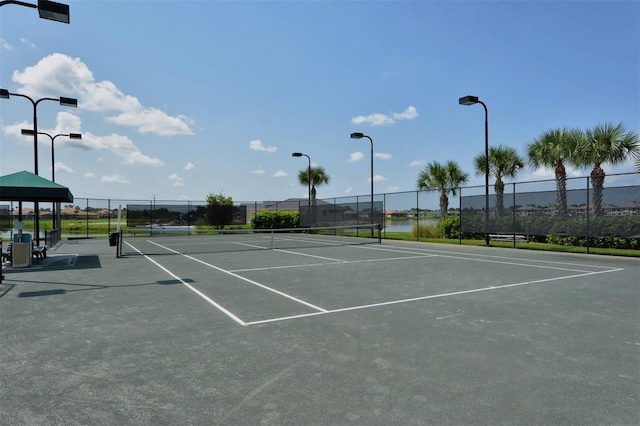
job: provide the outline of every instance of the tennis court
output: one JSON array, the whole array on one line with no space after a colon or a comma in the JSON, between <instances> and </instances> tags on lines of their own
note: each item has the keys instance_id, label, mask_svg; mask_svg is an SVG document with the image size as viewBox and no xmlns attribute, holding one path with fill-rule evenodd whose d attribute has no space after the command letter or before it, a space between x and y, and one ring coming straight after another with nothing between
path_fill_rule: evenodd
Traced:
<instances>
[{"instance_id":1,"label":"tennis court","mask_svg":"<svg viewBox=\"0 0 640 426\"><path fill-rule=\"evenodd\" d=\"M84 241L62 245L49 255L59 266L5 273L1 315L3 394L0 410L10 424L558 424L636 424L639 418L640 370L640 261L632 259L501 249L383 241L365 236L313 235L274 235L125 238L120 259L105 241Z\"/></svg>"}]
</instances>

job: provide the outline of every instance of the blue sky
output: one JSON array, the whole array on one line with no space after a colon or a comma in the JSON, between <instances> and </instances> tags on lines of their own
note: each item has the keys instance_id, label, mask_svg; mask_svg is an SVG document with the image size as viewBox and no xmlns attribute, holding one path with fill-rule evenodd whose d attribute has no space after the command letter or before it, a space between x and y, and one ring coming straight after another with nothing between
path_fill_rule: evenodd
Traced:
<instances>
[{"instance_id":1,"label":"blue sky","mask_svg":"<svg viewBox=\"0 0 640 426\"><path fill-rule=\"evenodd\" d=\"M297 173L307 167L307 157L293 158L291 152L303 152L330 175L330 184L317 189L319 198L369 194L370 141L349 139L351 132L362 132L374 138L375 193L415 190L418 175L428 162L454 160L471 175L470 185L483 185L484 177L473 174L473 157L484 152L484 112L481 106L459 106L458 97L476 95L489 106L489 144L514 146L524 157L526 144L548 129L563 126L587 128L606 122L623 122L629 130L640 131L640 2L634 1L143 1L70 1L71 25L39 19L36 10L9 4L0 10L0 87L35 98L66 96L80 99L77 110L46 101L38 104L38 130L53 133L81 132L83 140L55 139L56 181L69 187L76 198L204 200L208 194L222 192L237 201L270 200L305 197L308 189L297 182ZM22 97L0 100L0 174L34 169L33 138L20 135L20 128L32 128L32 105ZM51 178L51 146L47 137L39 137L39 173ZM525 169L515 181L537 180L553 176L550 171ZM608 173L634 171L632 162L615 168L604 166ZM587 175L589 170L574 170L572 175Z\"/></svg>"}]
</instances>

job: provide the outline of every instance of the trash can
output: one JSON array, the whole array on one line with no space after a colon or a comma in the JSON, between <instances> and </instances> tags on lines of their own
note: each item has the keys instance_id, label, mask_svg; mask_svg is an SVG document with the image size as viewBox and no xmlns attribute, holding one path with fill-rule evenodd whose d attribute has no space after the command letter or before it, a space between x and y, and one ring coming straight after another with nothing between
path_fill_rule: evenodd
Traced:
<instances>
[{"instance_id":1,"label":"trash can","mask_svg":"<svg viewBox=\"0 0 640 426\"><path fill-rule=\"evenodd\" d=\"M116 246L118 245L119 237L119 233L117 232L115 233L110 233L109 236L109 245L112 246Z\"/></svg>"}]
</instances>

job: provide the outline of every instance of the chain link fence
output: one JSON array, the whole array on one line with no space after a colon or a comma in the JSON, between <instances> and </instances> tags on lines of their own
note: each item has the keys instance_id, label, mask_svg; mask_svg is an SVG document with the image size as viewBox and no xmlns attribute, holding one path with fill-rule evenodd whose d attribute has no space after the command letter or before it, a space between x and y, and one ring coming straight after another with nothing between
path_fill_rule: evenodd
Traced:
<instances>
[{"instance_id":1,"label":"chain link fence","mask_svg":"<svg viewBox=\"0 0 640 426\"><path fill-rule=\"evenodd\" d=\"M221 214L230 219L231 227L246 226L254 215L262 211L296 211L300 213L300 226L334 226L375 223L383 224L383 238L390 232L410 232L418 240L420 235L414 231L424 224L438 225L443 199L439 191L408 191L380 194L353 196L316 199L293 199L278 201L262 201L234 202L231 210L215 213L204 201L107 199L76 198L74 205L61 205L59 214L65 225L61 233L53 217L52 208L41 202L40 226L49 247L62 238L101 238L116 230L118 222L125 235L149 235L173 233L189 234L199 232L211 224L211 215ZM485 209L485 186L458 187L456 197L448 193L447 206L448 216L460 216L460 234L465 238L484 238L488 233L498 238L501 234L524 236L530 241L562 242L562 239L640 239L640 173L607 175L603 188L594 188L589 177L570 178L566 180L566 191L558 191L555 180L512 183L505 184L504 194L496 194L492 184L489 189L489 211ZM13 225L18 219L18 203L0 205L0 226L3 238L9 238ZM22 217L28 231L34 215L33 208L23 206Z\"/></svg>"}]
</instances>

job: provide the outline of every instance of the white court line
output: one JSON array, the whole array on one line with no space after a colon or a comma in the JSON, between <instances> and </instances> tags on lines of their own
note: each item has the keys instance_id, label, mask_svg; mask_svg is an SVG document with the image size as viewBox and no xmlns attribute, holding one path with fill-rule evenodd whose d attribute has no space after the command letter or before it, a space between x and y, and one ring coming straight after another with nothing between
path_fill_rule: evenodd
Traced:
<instances>
[{"instance_id":1,"label":"white court line","mask_svg":"<svg viewBox=\"0 0 640 426\"><path fill-rule=\"evenodd\" d=\"M264 285L257 282L241 276L232 272L211 264L203 261L194 257L181 253L167 247L161 245L152 241L147 240L148 242L172 252L179 254L187 258L224 273L274 293L294 301L312 308L321 312L326 312L326 310L310 303Z\"/></svg>"},{"instance_id":2,"label":"white court line","mask_svg":"<svg viewBox=\"0 0 640 426\"><path fill-rule=\"evenodd\" d=\"M480 292L494 290L540 283L567 279L576 278L593 275L620 271L624 268L618 268L612 270L591 272L561 277L550 278L496 286L491 286L477 289L465 290L454 292L398 300L358 306L329 310L323 313L313 313L283 317L256 321L250 321L246 323L248 326L282 321L320 315L359 310L391 305L407 303L419 301Z\"/></svg>"},{"instance_id":3,"label":"white court line","mask_svg":"<svg viewBox=\"0 0 640 426\"><path fill-rule=\"evenodd\" d=\"M153 263L161 269L180 282L219 310L242 326L246 326L247 324L235 315L201 292L174 274L166 268L145 254L141 252L126 241L125 242L127 245Z\"/></svg>"},{"instance_id":4,"label":"white court line","mask_svg":"<svg viewBox=\"0 0 640 426\"><path fill-rule=\"evenodd\" d=\"M448 258L479 262L492 263L516 266L523 266L533 268L556 270L571 272L590 272L583 269L564 268L551 266L539 265L490 259L477 258L472 256L497 257L495 256L470 254L467 256L456 255L458 256L437 254L436 257ZM422 252L421 250L413 251L417 249L409 249L405 250L401 248L397 250L391 249L368 247L360 247L373 250L418 254ZM552 262L550 261L546 263L561 264L565 264L561 262ZM514 260L525 261L530 261L527 259L519 259L515 258ZM612 269L612 267L598 267L601 268L608 268ZM575 265L578 266L585 266L583 265ZM568 265L574 265L569 263L568 263Z\"/></svg>"},{"instance_id":5,"label":"white court line","mask_svg":"<svg viewBox=\"0 0 640 426\"><path fill-rule=\"evenodd\" d=\"M395 246L391 245L386 247L392 247L400 250L398 252L406 252L407 249L412 253L416 252L421 253L427 252L432 253L444 253L448 255L457 255L476 256L490 258L496 258L503 259L506 257L485 254L477 253L472 253L464 254L464 253L430 249L415 247L416 248L410 247ZM586 265L567 262L562 262L538 259L520 258L514 257L510 259L523 261L563 265L584 267ZM397 251L399 250L394 250L368 246L364 246L360 247L365 249L382 250ZM615 269L614 267L597 265L587 265L590 267L604 269ZM572 254L579 255L575 253L561 253L564 254Z\"/></svg>"}]
</instances>

